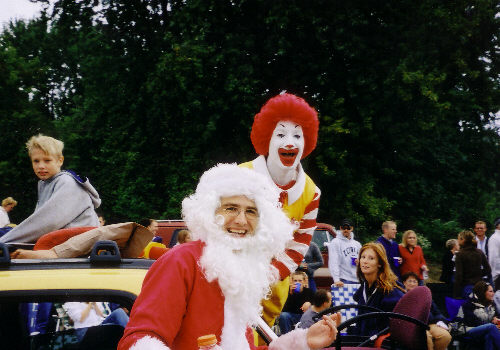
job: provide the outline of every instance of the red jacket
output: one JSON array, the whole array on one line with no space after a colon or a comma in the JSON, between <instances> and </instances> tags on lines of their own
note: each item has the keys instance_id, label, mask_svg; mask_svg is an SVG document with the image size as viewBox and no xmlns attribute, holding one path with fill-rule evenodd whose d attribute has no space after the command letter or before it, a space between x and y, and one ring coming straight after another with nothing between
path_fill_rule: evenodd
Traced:
<instances>
[{"instance_id":1,"label":"red jacket","mask_svg":"<svg viewBox=\"0 0 500 350\"><path fill-rule=\"evenodd\" d=\"M136 299L132 310L130 319L118 347L119 350L127 350L140 339L146 336L150 336L160 340L173 350L198 350L197 337L209 334L215 334L219 342L224 324L224 296L216 280L209 283L204 276L198 263L201 256L204 245L201 241L193 241L174 247L167 253L162 255L152 266L145 277L140 295ZM248 331L247 339L251 340L253 334ZM250 349L256 349L251 343ZM268 347L258 347L258 349L265 349Z\"/></svg>"},{"instance_id":2,"label":"red jacket","mask_svg":"<svg viewBox=\"0 0 500 350\"><path fill-rule=\"evenodd\" d=\"M424 279L423 278L422 271L422 266L426 264L423 254L422 248L419 245L415 246L413 252L410 252L408 248L401 245L399 245L399 249L400 255L403 260L401 267L400 265L400 270L401 276L411 271L417 274L420 280Z\"/></svg>"}]
</instances>

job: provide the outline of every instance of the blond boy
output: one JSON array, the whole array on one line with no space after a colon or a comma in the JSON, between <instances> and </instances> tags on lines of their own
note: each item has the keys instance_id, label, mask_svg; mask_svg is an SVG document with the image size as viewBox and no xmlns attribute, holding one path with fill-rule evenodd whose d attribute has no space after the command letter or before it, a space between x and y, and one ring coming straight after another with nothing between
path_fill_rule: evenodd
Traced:
<instances>
[{"instance_id":1,"label":"blond boy","mask_svg":"<svg viewBox=\"0 0 500 350\"><path fill-rule=\"evenodd\" d=\"M59 140L40 134L31 138L26 145L35 174L40 180L38 184L38 200L34 213L9 232L0 238L0 242L7 243L21 242L26 243L34 242L40 237L46 233L64 228L90 226L100 226L95 209L99 207L101 201L97 192L86 178L82 178L70 171L61 171L64 159L62 152L64 144Z\"/></svg>"}]
</instances>

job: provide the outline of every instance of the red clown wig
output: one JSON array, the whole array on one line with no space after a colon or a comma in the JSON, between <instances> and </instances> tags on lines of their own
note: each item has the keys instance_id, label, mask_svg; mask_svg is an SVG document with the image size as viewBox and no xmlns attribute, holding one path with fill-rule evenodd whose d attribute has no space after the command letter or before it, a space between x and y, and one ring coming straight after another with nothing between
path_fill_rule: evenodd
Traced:
<instances>
[{"instance_id":1,"label":"red clown wig","mask_svg":"<svg viewBox=\"0 0 500 350\"><path fill-rule=\"evenodd\" d=\"M305 142L304 150L301 158L303 158L310 154L316 147L318 133L319 123L316 110L309 105L305 100L292 94L285 93L271 98L266 103L261 109L259 113L255 116L251 132L251 141L257 153L261 155L267 155L269 151L269 144L276 125L279 121L291 121L301 126L304 134Z\"/></svg>"}]
</instances>

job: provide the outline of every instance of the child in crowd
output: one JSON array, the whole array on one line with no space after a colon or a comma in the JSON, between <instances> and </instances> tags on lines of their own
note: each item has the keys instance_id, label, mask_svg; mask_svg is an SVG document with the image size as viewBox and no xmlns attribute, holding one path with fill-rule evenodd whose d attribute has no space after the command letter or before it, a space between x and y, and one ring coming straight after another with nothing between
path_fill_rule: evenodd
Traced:
<instances>
[{"instance_id":1,"label":"child in crowd","mask_svg":"<svg viewBox=\"0 0 500 350\"><path fill-rule=\"evenodd\" d=\"M61 171L64 158L62 153L64 145L62 141L40 134L31 138L26 144L35 175L40 179L38 183L38 201L34 212L16 227L0 238L0 242L6 243L21 242L25 243L34 242L43 235L49 232L64 228L89 226L98 227L99 223L95 209L99 207L101 201L97 192L86 178L82 178L71 171Z\"/></svg>"},{"instance_id":2,"label":"child in crowd","mask_svg":"<svg viewBox=\"0 0 500 350\"><path fill-rule=\"evenodd\" d=\"M290 277L290 282L289 293L282 311L279 317L279 325L281 334L285 334L293 330L295 325L299 322L303 314L310 306L314 294L308 286L307 276L305 272L301 271L294 271Z\"/></svg>"},{"instance_id":3,"label":"child in crowd","mask_svg":"<svg viewBox=\"0 0 500 350\"><path fill-rule=\"evenodd\" d=\"M329 291L322 289L316 291L312 298L311 305L304 313L300 319L299 328L309 328L316 322L312 319L321 312L331 307L332 301L332 295ZM340 321L340 313L336 313L334 317Z\"/></svg>"},{"instance_id":4,"label":"child in crowd","mask_svg":"<svg viewBox=\"0 0 500 350\"><path fill-rule=\"evenodd\" d=\"M189 230L185 229L178 231L177 240L177 244L181 244L192 241L191 235Z\"/></svg>"},{"instance_id":5,"label":"child in crowd","mask_svg":"<svg viewBox=\"0 0 500 350\"><path fill-rule=\"evenodd\" d=\"M450 239L446 241L446 246L447 250L443 256L442 261L442 273L440 279L440 281L450 285L454 284L455 266L455 255L459 250L459 245L457 239Z\"/></svg>"},{"instance_id":6,"label":"child in crowd","mask_svg":"<svg viewBox=\"0 0 500 350\"><path fill-rule=\"evenodd\" d=\"M13 197L8 197L4 199L3 198L0 208L0 228L6 226L10 224L10 220L8 214L17 204L17 201L12 198Z\"/></svg>"}]
</instances>

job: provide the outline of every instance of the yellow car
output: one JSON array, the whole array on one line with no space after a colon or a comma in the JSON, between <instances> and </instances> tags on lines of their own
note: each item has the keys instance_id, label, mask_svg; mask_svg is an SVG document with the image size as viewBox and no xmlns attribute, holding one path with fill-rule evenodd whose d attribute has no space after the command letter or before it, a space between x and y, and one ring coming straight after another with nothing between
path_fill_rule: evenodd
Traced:
<instances>
[{"instance_id":1,"label":"yellow car","mask_svg":"<svg viewBox=\"0 0 500 350\"><path fill-rule=\"evenodd\" d=\"M76 329L66 311L65 303L74 302L97 304L102 308L104 316L113 309L121 309L128 313L140 291L144 277L154 261L146 259L121 259L117 244L111 241L105 241L96 243L89 258L38 260L10 260L8 245L0 244L0 349L93 349L116 349L117 344L123 333L123 327L116 324L101 324L83 329Z\"/></svg>"}]
</instances>

